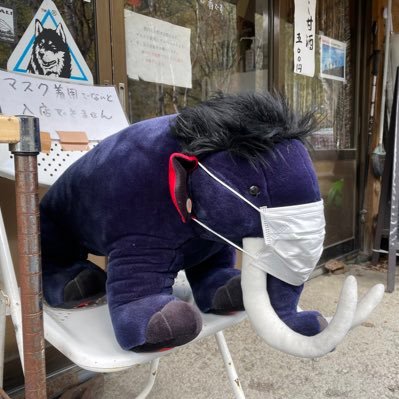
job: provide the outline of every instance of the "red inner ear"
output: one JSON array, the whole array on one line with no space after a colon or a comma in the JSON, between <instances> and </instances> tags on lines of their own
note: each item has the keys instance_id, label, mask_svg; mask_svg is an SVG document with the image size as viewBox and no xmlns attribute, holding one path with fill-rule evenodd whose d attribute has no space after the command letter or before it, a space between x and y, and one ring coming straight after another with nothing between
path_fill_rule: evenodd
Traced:
<instances>
[{"instance_id":1,"label":"red inner ear","mask_svg":"<svg viewBox=\"0 0 399 399\"><path fill-rule=\"evenodd\" d=\"M173 153L169 159L169 188L172 201L180 215L184 224L190 216L186 206L188 197L187 182L188 173L194 170L198 164L198 159L194 156L190 156L180 153Z\"/></svg>"}]
</instances>

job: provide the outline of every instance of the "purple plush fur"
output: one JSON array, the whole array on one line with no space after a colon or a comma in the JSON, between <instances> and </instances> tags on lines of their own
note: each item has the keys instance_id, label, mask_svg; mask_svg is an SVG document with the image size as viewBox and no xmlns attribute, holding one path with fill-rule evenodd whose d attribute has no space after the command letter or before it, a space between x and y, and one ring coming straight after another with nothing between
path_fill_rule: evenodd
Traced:
<instances>
[{"instance_id":1,"label":"purple plush fur","mask_svg":"<svg viewBox=\"0 0 399 399\"><path fill-rule=\"evenodd\" d=\"M170 197L168 179L168 165L171 154L182 151L199 156L204 164L224 181L257 206L279 207L318 201L320 197L316 176L306 148L299 139L310 131L311 117L297 120L280 96L255 95L220 97L181 114L152 119L135 124L103 141L69 168L52 187L41 202L41 211L44 293L46 300L53 306L70 306L66 298L66 292L74 294L75 281L82 272L95 267L86 261L88 252L109 256L106 286L109 308L116 336L121 346L126 349L136 349L159 341L160 347L183 344L199 333L195 311L176 304L171 290L178 270L185 269L198 307L203 311L216 311L214 304L218 291L239 276L239 271L233 267L235 262L234 249L190 220L183 223ZM262 236L259 214L198 168L187 175L187 191L193 202L193 215L234 242L241 244L244 237ZM319 314L315 312L295 312L302 287L294 287L268 275L268 289L272 304L278 314L292 328L306 336L320 332ZM162 311L172 315L171 323L185 331L181 340L173 325L160 326ZM91 288L89 278L87 297L101 290L102 278L97 275ZM255 185L259 187L258 196L251 195L249 188ZM167 328L169 337L157 336L157 331ZM189 334L184 328L185 319L192 330Z\"/></svg>"}]
</instances>

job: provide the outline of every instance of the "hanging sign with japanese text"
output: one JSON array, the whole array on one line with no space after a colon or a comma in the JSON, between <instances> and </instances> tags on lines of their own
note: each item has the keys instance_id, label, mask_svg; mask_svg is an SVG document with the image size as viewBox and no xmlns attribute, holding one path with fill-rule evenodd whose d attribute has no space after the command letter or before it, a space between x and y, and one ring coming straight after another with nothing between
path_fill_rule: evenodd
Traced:
<instances>
[{"instance_id":1,"label":"hanging sign with japanese text","mask_svg":"<svg viewBox=\"0 0 399 399\"><path fill-rule=\"evenodd\" d=\"M63 80L70 80L82 83L93 84L93 77L91 71L66 25L56 6L52 0L44 0L15 48L8 61L7 66L8 71L30 74L40 75L54 79Z\"/></svg>"},{"instance_id":2,"label":"hanging sign with japanese text","mask_svg":"<svg viewBox=\"0 0 399 399\"><path fill-rule=\"evenodd\" d=\"M294 71L295 73L313 77L315 72L315 22L316 0L295 0L294 31Z\"/></svg>"},{"instance_id":3,"label":"hanging sign with japanese text","mask_svg":"<svg viewBox=\"0 0 399 399\"><path fill-rule=\"evenodd\" d=\"M52 139L59 139L56 131L85 131L90 141L100 140L128 126L128 122L119 100L115 87L111 86L101 86L83 85L40 78L29 75L12 73L0 70L0 112L9 115L31 115L39 118L41 131L50 132Z\"/></svg>"},{"instance_id":4,"label":"hanging sign with japanese text","mask_svg":"<svg viewBox=\"0 0 399 399\"><path fill-rule=\"evenodd\" d=\"M125 18L127 73L130 78L133 79L182 87L192 88L192 71L190 53L190 40L191 30L187 28L179 26L154 18L148 17L125 9Z\"/></svg>"}]
</instances>

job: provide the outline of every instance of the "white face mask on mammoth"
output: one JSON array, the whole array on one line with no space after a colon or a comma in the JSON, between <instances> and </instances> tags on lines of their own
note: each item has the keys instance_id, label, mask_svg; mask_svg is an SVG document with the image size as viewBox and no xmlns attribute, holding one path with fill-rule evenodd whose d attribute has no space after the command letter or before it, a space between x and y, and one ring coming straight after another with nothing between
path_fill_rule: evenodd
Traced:
<instances>
[{"instance_id":1,"label":"white face mask on mammoth","mask_svg":"<svg viewBox=\"0 0 399 399\"><path fill-rule=\"evenodd\" d=\"M239 250L254 258L252 265L292 285L300 285L306 281L316 266L322 253L325 234L325 222L323 201L291 206L273 208L263 207L257 207L240 194L217 177L199 162L200 167L211 177L260 213L264 242L263 248L255 254L251 254L216 232L195 218L192 219L203 227Z\"/></svg>"}]
</instances>

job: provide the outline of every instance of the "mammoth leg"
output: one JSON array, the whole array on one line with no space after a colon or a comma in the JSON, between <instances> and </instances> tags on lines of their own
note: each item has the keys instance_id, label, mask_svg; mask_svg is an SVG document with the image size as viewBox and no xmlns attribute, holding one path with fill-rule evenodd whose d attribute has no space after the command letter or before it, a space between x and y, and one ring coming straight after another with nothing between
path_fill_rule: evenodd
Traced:
<instances>
[{"instance_id":1,"label":"mammoth leg","mask_svg":"<svg viewBox=\"0 0 399 399\"><path fill-rule=\"evenodd\" d=\"M235 249L226 245L215 254L196 266L186 269L186 274L191 286L196 303L202 312L225 313L244 309L243 305L241 283L241 277L240 270L234 268L235 260Z\"/></svg>"},{"instance_id":2,"label":"mammoth leg","mask_svg":"<svg viewBox=\"0 0 399 399\"><path fill-rule=\"evenodd\" d=\"M142 351L152 351L182 345L192 340L200 333L202 326L202 319L198 309L194 306L178 299L172 295L174 280L177 274L175 254L172 250L136 248L132 249L127 248L111 252L108 266L107 293L110 314L116 337L121 347L127 350Z\"/></svg>"},{"instance_id":3,"label":"mammoth leg","mask_svg":"<svg viewBox=\"0 0 399 399\"><path fill-rule=\"evenodd\" d=\"M296 286L286 283L270 275L267 275L267 289L272 307L280 318L286 324L294 331L306 336L312 336L317 334L323 330L328 324L325 318L317 311L306 311L298 312L297 309L299 299L304 285Z\"/></svg>"},{"instance_id":4,"label":"mammoth leg","mask_svg":"<svg viewBox=\"0 0 399 399\"><path fill-rule=\"evenodd\" d=\"M93 263L87 260L88 253L87 249L80 245L68 231L62 226L57 225L42 209L41 216L41 240L43 283L43 290L44 296L48 304L55 307L67 308L71 308L83 305L91 302L105 295L105 291L106 273L100 268Z\"/></svg>"}]
</instances>

